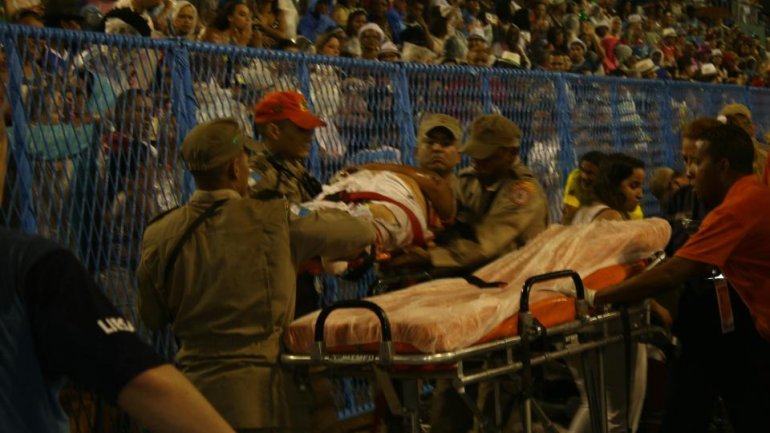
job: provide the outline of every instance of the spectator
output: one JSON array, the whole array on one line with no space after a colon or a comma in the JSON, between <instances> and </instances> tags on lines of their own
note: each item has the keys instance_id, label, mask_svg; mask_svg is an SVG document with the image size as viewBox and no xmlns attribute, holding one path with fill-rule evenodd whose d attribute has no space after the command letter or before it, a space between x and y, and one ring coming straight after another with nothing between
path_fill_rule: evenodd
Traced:
<instances>
[{"instance_id":1,"label":"spectator","mask_svg":"<svg viewBox=\"0 0 770 433\"><path fill-rule=\"evenodd\" d=\"M332 20L328 14L329 5L327 0L311 0L308 7L308 13L303 16L299 23L298 33L305 37L311 41L315 41L318 35L328 32L337 27L337 23Z\"/></svg>"},{"instance_id":2,"label":"spectator","mask_svg":"<svg viewBox=\"0 0 770 433\"><path fill-rule=\"evenodd\" d=\"M504 35L501 41L498 41L493 44L493 54L500 57L505 50L519 55L524 69L531 69L531 63L525 49L526 45L521 38L521 32L518 26L512 24L505 30Z\"/></svg>"},{"instance_id":3,"label":"spectator","mask_svg":"<svg viewBox=\"0 0 770 433\"><path fill-rule=\"evenodd\" d=\"M163 7L159 15L163 14L164 15L168 13L172 5L170 1L166 2L162 0L120 0L115 4L114 9L127 8L141 16L144 21L146 21L150 29L150 33L154 35L155 29L153 18L149 12L161 6Z\"/></svg>"},{"instance_id":4,"label":"spectator","mask_svg":"<svg viewBox=\"0 0 770 433\"><path fill-rule=\"evenodd\" d=\"M358 32L358 36L361 46L361 58L368 60L376 60L382 44L385 40L385 35L379 25L373 22L369 22L361 27Z\"/></svg>"},{"instance_id":5,"label":"spectator","mask_svg":"<svg viewBox=\"0 0 770 433\"><path fill-rule=\"evenodd\" d=\"M387 20L389 28L392 30L392 41L397 44L402 44L401 33L406 29L405 21L407 14L408 4L407 0L393 0L390 9L387 13Z\"/></svg>"},{"instance_id":6,"label":"spectator","mask_svg":"<svg viewBox=\"0 0 770 433\"><path fill-rule=\"evenodd\" d=\"M649 183L649 189L651 194L657 199L660 209L665 212L668 207L670 196L682 187L689 184L689 180L685 174L667 167L658 167L653 171L653 175Z\"/></svg>"},{"instance_id":7,"label":"spectator","mask_svg":"<svg viewBox=\"0 0 770 433\"><path fill-rule=\"evenodd\" d=\"M572 63L571 72L587 75L594 75L599 66L590 59L586 57L586 45L581 39L573 39L569 45L569 57Z\"/></svg>"},{"instance_id":8,"label":"spectator","mask_svg":"<svg viewBox=\"0 0 770 433\"><path fill-rule=\"evenodd\" d=\"M311 74L311 92L310 97L317 115L327 124L317 128L315 136L318 146L320 159L324 169L341 161L347 150L347 146L339 133L335 122L342 103L340 72L336 66L324 64L316 65ZM316 41L316 50L318 54L334 57L339 57L343 35L339 29L319 36Z\"/></svg>"},{"instance_id":9,"label":"spectator","mask_svg":"<svg viewBox=\"0 0 770 433\"><path fill-rule=\"evenodd\" d=\"M435 45L434 40L431 36L430 30L428 25L424 19L424 4L422 0L406 0L407 7L405 16L402 19L402 30L396 43L409 43L426 48L435 52Z\"/></svg>"},{"instance_id":10,"label":"spectator","mask_svg":"<svg viewBox=\"0 0 770 433\"><path fill-rule=\"evenodd\" d=\"M261 31L264 48L272 48L281 40L289 37L289 33L287 30L287 24L284 13L279 4L279 0L256 0L256 6L254 12L254 17L255 27Z\"/></svg>"},{"instance_id":11,"label":"spectator","mask_svg":"<svg viewBox=\"0 0 770 433\"><path fill-rule=\"evenodd\" d=\"M468 51L479 50L485 50L489 49L489 42L487 38L482 29L478 28L473 28L470 32L467 39L468 43Z\"/></svg>"},{"instance_id":12,"label":"spectator","mask_svg":"<svg viewBox=\"0 0 770 433\"><path fill-rule=\"evenodd\" d=\"M581 205L570 222L571 225L586 224L604 220L630 220L629 214L639 205L643 192L645 174L643 161L621 154L612 154L602 160L591 188L587 190L591 199L582 200ZM608 348L605 352L607 362L604 366L604 389L607 401L607 422L610 432L635 431L640 418L644 398L647 373L646 348L644 344L634 344L631 348L630 358L626 361L626 349L618 345ZM576 381L581 397L581 405L573 418L569 428L569 432L583 432L589 430L588 401L585 388L585 383L578 358L568 358L567 362ZM631 362L626 369L616 368L625 362ZM619 325L613 332L620 332Z\"/></svg>"},{"instance_id":13,"label":"spectator","mask_svg":"<svg viewBox=\"0 0 770 433\"><path fill-rule=\"evenodd\" d=\"M599 170L599 166L606 156L604 153L597 151L590 151L581 156L578 167L569 174L564 188L565 194L564 193L561 224L570 224L575 213L581 206L581 200L584 202L591 198L591 191L595 180Z\"/></svg>"},{"instance_id":14,"label":"spectator","mask_svg":"<svg viewBox=\"0 0 770 433\"><path fill-rule=\"evenodd\" d=\"M180 0L175 3L169 18L167 36L191 40L196 40L196 31L198 27L198 14L194 5L188 1Z\"/></svg>"},{"instance_id":15,"label":"spectator","mask_svg":"<svg viewBox=\"0 0 770 433\"><path fill-rule=\"evenodd\" d=\"M338 0L335 6L331 16L332 18L340 27L345 28L347 25L349 16L352 11L359 8L359 0Z\"/></svg>"},{"instance_id":16,"label":"spectator","mask_svg":"<svg viewBox=\"0 0 770 433\"><path fill-rule=\"evenodd\" d=\"M368 21L377 25L383 34L381 43L384 43L384 39L394 40L393 34L399 29L392 29L388 20L387 12L389 4L388 0L372 0L367 10L368 12Z\"/></svg>"},{"instance_id":17,"label":"spectator","mask_svg":"<svg viewBox=\"0 0 770 433\"><path fill-rule=\"evenodd\" d=\"M248 7L244 0L229 0L223 7L218 10L214 19L206 28L201 36L202 41L220 44L225 44L245 46L261 47L264 42L261 37L260 32L254 32L252 28L252 12Z\"/></svg>"},{"instance_id":18,"label":"spectator","mask_svg":"<svg viewBox=\"0 0 770 433\"><path fill-rule=\"evenodd\" d=\"M347 38L342 50L342 55L350 57L361 57L361 46L359 36L359 31L367 22L367 15L365 10L361 9L355 9L350 12L345 28L345 31Z\"/></svg>"},{"instance_id":19,"label":"spectator","mask_svg":"<svg viewBox=\"0 0 770 433\"><path fill-rule=\"evenodd\" d=\"M655 65L651 59L643 59L636 62L633 69L633 73L636 78L651 79L658 79L658 66Z\"/></svg>"},{"instance_id":20,"label":"spectator","mask_svg":"<svg viewBox=\"0 0 770 433\"><path fill-rule=\"evenodd\" d=\"M81 5L79 1L60 0L56 1L49 1L46 5L44 15L45 27L60 28L67 30L72 30L76 31L81 30L81 25L84 19L80 9Z\"/></svg>"},{"instance_id":21,"label":"spectator","mask_svg":"<svg viewBox=\"0 0 770 433\"><path fill-rule=\"evenodd\" d=\"M397 46L392 42L389 41L384 43L380 49L378 56L378 60L386 62L399 62L401 59L401 54Z\"/></svg>"}]
</instances>

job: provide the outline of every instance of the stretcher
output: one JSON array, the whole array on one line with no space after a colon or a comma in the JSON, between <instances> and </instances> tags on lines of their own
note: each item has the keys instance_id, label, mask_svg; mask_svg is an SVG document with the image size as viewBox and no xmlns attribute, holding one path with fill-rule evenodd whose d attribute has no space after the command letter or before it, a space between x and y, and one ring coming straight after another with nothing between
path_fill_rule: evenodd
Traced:
<instances>
[{"instance_id":1,"label":"stretcher","mask_svg":"<svg viewBox=\"0 0 770 433\"><path fill-rule=\"evenodd\" d=\"M664 330L650 324L648 306L642 305L623 311L603 310L591 311L584 300L584 285L597 290L612 285L657 264L664 256L655 253L663 249L670 233L667 222L660 220L649 220L641 222L610 222L580 227L553 226L528 245L477 271L469 281L457 278L430 282L400 291L357 301L344 301L296 320L283 337L289 352L281 357L285 364L312 364L328 366L328 371L349 375L366 374L374 376L385 395L392 412L403 416L411 431L418 431L417 394L419 380L447 378L473 413L483 431L497 431L502 421L499 404L490 420L465 391L466 386L483 382L492 383L496 404L500 398L499 381L515 373L520 374L522 383L523 419L526 431L531 431L533 411L541 413L532 398L532 368L548 361L574 355L580 355L588 387L593 431L606 432L601 373L602 347L632 339L637 340L664 335ZM437 317L425 308L420 309L420 303L438 301L432 310L445 311L441 326L434 323ZM623 335L612 335L608 331L612 322L626 322ZM591 252L580 257L579 264L569 258L581 244ZM472 284L478 281L494 282L500 276L506 276L490 289L481 289ZM574 296L564 296L571 290L563 284L566 277L574 287ZM402 383L403 396L396 396L394 381ZM443 304L440 296L452 293L453 302ZM564 260L556 259L553 251L563 251ZM427 312L415 317L415 311ZM576 270L562 270L565 266Z\"/></svg>"}]
</instances>

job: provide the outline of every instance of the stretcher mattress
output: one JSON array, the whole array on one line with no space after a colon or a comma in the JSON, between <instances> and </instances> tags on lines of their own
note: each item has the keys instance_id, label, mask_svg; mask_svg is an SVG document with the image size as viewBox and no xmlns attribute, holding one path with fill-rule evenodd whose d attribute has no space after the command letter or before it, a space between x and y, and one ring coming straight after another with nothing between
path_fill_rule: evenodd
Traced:
<instances>
[{"instance_id":1,"label":"stretcher mattress","mask_svg":"<svg viewBox=\"0 0 770 433\"><path fill-rule=\"evenodd\" d=\"M638 271L640 261L663 249L670 238L670 226L665 220L653 218L644 220L621 222L607 221L575 226L553 225L525 246L502 257L475 272L476 277L489 282L505 282L505 287L481 289L460 278L433 280L402 290L368 298L384 310L390 321L393 341L399 351L415 351L425 353L447 352L469 347L480 342L516 335L516 320L523 283L528 277L558 270L571 269L579 273L588 287L595 289L615 283ZM359 309L334 311L328 318L325 327L325 340L327 347L349 350L365 350L376 346L381 338L379 321L370 311ZM570 280L546 282L535 287L530 299L531 310L545 326L550 326L574 319L574 300L558 293L572 284ZM291 353L310 353L318 311L294 320L284 335L284 342Z\"/></svg>"}]
</instances>

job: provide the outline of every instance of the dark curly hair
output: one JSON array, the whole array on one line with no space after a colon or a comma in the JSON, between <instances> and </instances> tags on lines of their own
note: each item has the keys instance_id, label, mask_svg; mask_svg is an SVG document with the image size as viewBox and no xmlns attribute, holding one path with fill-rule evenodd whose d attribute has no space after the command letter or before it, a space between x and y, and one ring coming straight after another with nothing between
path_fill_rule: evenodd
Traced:
<instances>
[{"instance_id":1,"label":"dark curly hair","mask_svg":"<svg viewBox=\"0 0 770 433\"><path fill-rule=\"evenodd\" d=\"M209 24L209 26L221 31L227 30L230 25L228 18L234 14L235 10L238 5L243 5L248 7L248 4L243 0L230 0L219 7L217 13Z\"/></svg>"},{"instance_id":2,"label":"dark curly hair","mask_svg":"<svg viewBox=\"0 0 770 433\"><path fill-rule=\"evenodd\" d=\"M620 153L616 153L608 156L600 163L598 174L593 186L593 191L594 199L625 215L629 213L624 207L626 199L620 188L621 183L630 177L636 169L645 169L644 162L636 158Z\"/></svg>"}]
</instances>

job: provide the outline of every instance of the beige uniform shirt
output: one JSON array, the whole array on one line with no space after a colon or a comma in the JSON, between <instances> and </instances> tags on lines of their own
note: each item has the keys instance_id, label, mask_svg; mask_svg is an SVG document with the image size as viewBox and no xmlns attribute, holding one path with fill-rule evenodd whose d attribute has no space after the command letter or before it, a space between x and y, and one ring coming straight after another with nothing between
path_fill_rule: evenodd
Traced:
<instances>
[{"instance_id":1,"label":"beige uniform shirt","mask_svg":"<svg viewBox=\"0 0 770 433\"><path fill-rule=\"evenodd\" d=\"M252 181L250 187L253 195L265 190L273 190L278 192L282 195L291 203L300 203L312 200L320 191L312 191L312 184L316 180L306 170L301 161L281 158L271 154L266 150L253 156L249 162L252 173Z\"/></svg>"},{"instance_id":2,"label":"beige uniform shirt","mask_svg":"<svg viewBox=\"0 0 770 433\"><path fill-rule=\"evenodd\" d=\"M518 163L511 168L508 176L490 187L483 187L476 176L473 167L460 171L456 194L458 198L457 222L440 241L439 245L429 249L432 265L438 267L456 267L472 265L496 258L521 246L544 230L547 224L548 211L546 197L541 187L528 168Z\"/></svg>"},{"instance_id":3,"label":"beige uniform shirt","mask_svg":"<svg viewBox=\"0 0 770 433\"><path fill-rule=\"evenodd\" d=\"M229 423L238 428L280 428L300 426L308 420L301 403L290 375L277 365L283 331L294 318L296 264L319 255L337 257L353 256L374 241L375 234L371 224L341 212L310 213L303 217L291 216L286 199L260 200L242 198L233 190L196 191L188 204L168 214L148 227L143 238L141 260L138 271L140 317L151 329L160 329L169 323L180 344L177 361L180 368ZM223 199L227 200L216 213L200 225L186 242L171 269L168 281L164 281L165 269L172 250L194 219L213 203Z\"/></svg>"}]
</instances>

